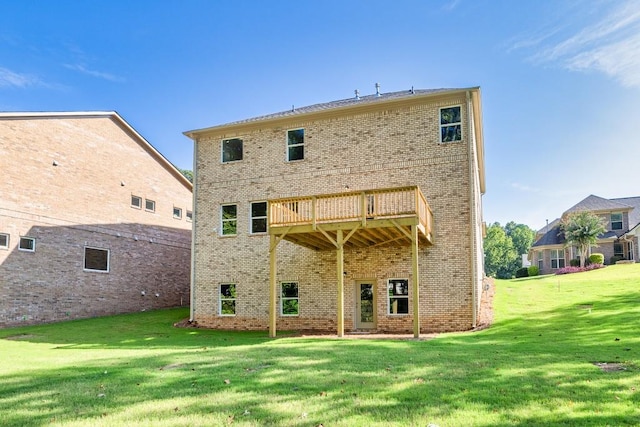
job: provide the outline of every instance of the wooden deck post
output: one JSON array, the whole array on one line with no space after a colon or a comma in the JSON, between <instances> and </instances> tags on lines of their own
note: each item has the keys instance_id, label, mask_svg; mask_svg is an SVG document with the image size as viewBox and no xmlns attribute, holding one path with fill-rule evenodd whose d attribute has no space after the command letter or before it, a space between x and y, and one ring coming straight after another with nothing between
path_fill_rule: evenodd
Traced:
<instances>
[{"instance_id":1,"label":"wooden deck post","mask_svg":"<svg viewBox=\"0 0 640 427\"><path fill-rule=\"evenodd\" d=\"M269 287L269 338L276 338L276 264L276 250L278 241L275 235L270 235L269 258L270 264Z\"/></svg>"},{"instance_id":2,"label":"wooden deck post","mask_svg":"<svg viewBox=\"0 0 640 427\"><path fill-rule=\"evenodd\" d=\"M344 253L343 248L344 244L343 239L343 230L337 230L337 241L336 239L337 247L336 251L337 257L337 269L336 269L338 289L337 290L337 337L344 337Z\"/></svg>"},{"instance_id":3,"label":"wooden deck post","mask_svg":"<svg viewBox=\"0 0 640 427\"><path fill-rule=\"evenodd\" d=\"M413 296L413 326L414 338L419 338L420 332L420 321L419 298L419 279L418 256L418 225L411 225L412 254Z\"/></svg>"}]
</instances>

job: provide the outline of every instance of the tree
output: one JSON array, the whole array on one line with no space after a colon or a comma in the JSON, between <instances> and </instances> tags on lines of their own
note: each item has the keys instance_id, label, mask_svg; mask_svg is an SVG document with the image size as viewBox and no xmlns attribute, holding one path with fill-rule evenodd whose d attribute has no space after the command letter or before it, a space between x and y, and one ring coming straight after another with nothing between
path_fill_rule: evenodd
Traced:
<instances>
[{"instance_id":1,"label":"tree","mask_svg":"<svg viewBox=\"0 0 640 427\"><path fill-rule=\"evenodd\" d=\"M485 275L501 278L511 278L515 272L512 268L513 264L517 261L518 255L515 249L512 241L507 235L504 229L497 222L487 227L487 235L484 240L485 268Z\"/></svg>"},{"instance_id":2,"label":"tree","mask_svg":"<svg viewBox=\"0 0 640 427\"><path fill-rule=\"evenodd\" d=\"M177 168L192 184L193 182L193 172L190 170Z\"/></svg>"},{"instance_id":3,"label":"tree","mask_svg":"<svg viewBox=\"0 0 640 427\"><path fill-rule=\"evenodd\" d=\"M564 233L567 245L577 246L580 256L580 266L583 267L588 253L590 249L596 242L599 235L603 234L606 230L603 220L596 215L588 211L583 211L570 214L561 221L561 228Z\"/></svg>"},{"instance_id":4,"label":"tree","mask_svg":"<svg viewBox=\"0 0 640 427\"><path fill-rule=\"evenodd\" d=\"M521 255L528 253L534 241L536 232L525 224L517 224L512 221L505 225L504 229L507 237L511 239L515 250L518 257L514 263L513 263L511 268L514 273L514 275L518 268L522 267L521 262Z\"/></svg>"}]
</instances>

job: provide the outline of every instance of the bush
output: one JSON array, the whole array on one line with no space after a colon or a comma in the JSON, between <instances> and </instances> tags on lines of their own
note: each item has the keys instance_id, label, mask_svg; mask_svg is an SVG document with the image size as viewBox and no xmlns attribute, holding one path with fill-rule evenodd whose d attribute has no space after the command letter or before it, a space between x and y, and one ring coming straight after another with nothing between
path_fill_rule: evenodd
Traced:
<instances>
[{"instance_id":1,"label":"bush","mask_svg":"<svg viewBox=\"0 0 640 427\"><path fill-rule=\"evenodd\" d=\"M556 273L556 275L568 274L581 272L594 270L595 269L603 268L604 266L601 264L597 264L593 263L583 267L572 267L572 266L559 269Z\"/></svg>"},{"instance_id":2,"label":"bush","mask_svg":"<svg viewBox=\"0 0 640 427\"><path fill-rule=\"evenodd\" d=\"M604 264L604 255L601 253L594 253L589 256L589 260L590 264Z\"/></svg>"},{"instance_id":3,"label":"bush","mask_svg":"<svg viewBox=\"0 0 640 427\"><path fill-rule=\"evenodd\" d=\"M579 259L571 259L569 263L571 267L579 267L580 265L580 263Z\"/></svg>"},{"instance_id":4,"label":"bush","mask_svg":"<svg viewBox=\"0 0 640 427\"><path fill-rule=\"evenodd\" d=\"M610 264L614 265L615 264L619 261L623 259L623 257L616 255L617 256L612 256L610 259Z\"/></svg>"},{"instance_id":5,"label":"bush","mask_svg":"<svg viewBox=\"0 0 640 427\"><path fill-rule=\"evenodd\" d=\"M534 265L528 267L528 276L532 277L534 276L538 276L539 274L539 267Z\"/></svg>"},{"instance_id":6,"label":"bush","mask_svg":"<svg viewBox=\"0 0 640 427\"><path fill-rule=\"evenodd\" d=\"M527 267L522 267L517 270L515 276L517 278L527 277L529 276Z\"/></svg>"}]
</instances>

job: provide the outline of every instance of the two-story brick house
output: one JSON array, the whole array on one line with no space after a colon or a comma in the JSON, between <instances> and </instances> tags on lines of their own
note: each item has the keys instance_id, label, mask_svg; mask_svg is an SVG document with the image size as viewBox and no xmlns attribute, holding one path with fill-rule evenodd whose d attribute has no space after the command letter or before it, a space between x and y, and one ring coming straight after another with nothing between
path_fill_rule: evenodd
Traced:
<instances>
[{"instance_id":1,"label":"two-story brick house","mask_svg":"<svg viewBox=\"0 0 640 427\"><path fill-rule=\"evenodd\" d=\"M570 259L579 259L579 252L577 248L567 245L561 226L561 221L567 218L572 213L583 211L589 211L600 217L607 231L598 237L594 251L604 255L605 264L609 264L613 261L617 260L635 261L638 257L638 234L640 230L640 197L634 197L607 199L594 195L590 195L563 213L561 218L555 220L548 226L538 232L537 239L532 246L529 256L531 263L538 266L541 274L553 274L559 269L569 265Z\"/></svg>"},{"instance_id":2,"label":"two-story brick house","mask_svg":"<svg viewBox=\"0 0 640 427\"><path fill-rule=\"evenodd\" d=\"M483 288L482 197L485 190L480 88L415 90L355 97L187 132L195 145L195 212L191 318L202 326L227 329L266 329L275 337L276 329L334 331L341 337L345 331L414 332L467 330L477 325Z\"/></svg>"},{"instance_id":3,"label":"two-story brick house","mask_svg":"<svg viewBox=\"0 0 640 427\"><path fill-rule=\"evenodd\" d=\"M63 113L0 113L0 167L2 171L0 213L0 327L82 318L189 304L192 201L192 185L181 173L115 112L67 112Z\"/></svg>"}]
</instances>

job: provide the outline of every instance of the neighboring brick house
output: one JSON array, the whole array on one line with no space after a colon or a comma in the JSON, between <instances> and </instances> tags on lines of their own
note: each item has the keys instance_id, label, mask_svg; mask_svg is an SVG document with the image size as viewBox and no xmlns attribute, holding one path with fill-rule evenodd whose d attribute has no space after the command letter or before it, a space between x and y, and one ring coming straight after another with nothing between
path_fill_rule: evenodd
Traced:
<instances>
[{"instance_id":1,"label":"neighboring brick house","mask_svg":"<svg viewBox=\"0 0 640 427\"><path fill-rule=\"evenodd\" d=\"M267 329L275 337L277 329L331 331L342 337L345 331L414 332L468 330L478 325L483 290L482 199L485 189L480 88L462 89L414 90L349 98L184 133L195 143L195 214L191 319L204 327L227 329Z\"/></svg>"},{"instance_id":2,"label":"neighboring brick house","mask_svg":"<svg viewBox=\"0 0 640 427\"><path fill-rule=\"evenodd\" d=\"M553 274L559 269L569 265L571 259L579 259L579 253L576 247L567 245L561 226L561 221L565 219L572 213L583 211L590 211L602 218L607 231L598 237L596 245L591 251L604 254L605 264L611 264L618 260L635 261L638 256L638 235L640 231L640 197L605 199L592 194L563 213L561 218L555 220L537 233L536 239L530 251L530 260L532 264L538 266L541 274Z\"/></svg>"},{"instance_id":3,"label":"neighboring brick house","mask_svg":"<svg viewBox=\"0 0 640 427\"><path fill-rule=\"evenodd\" d=\"M0 167L2 171L0 213L0 327L82 318L188 304L189 298L192 201L191 183L169 162L115 112L68 112L64 113L0 113Z\"/></svg>"}]
</instances>

